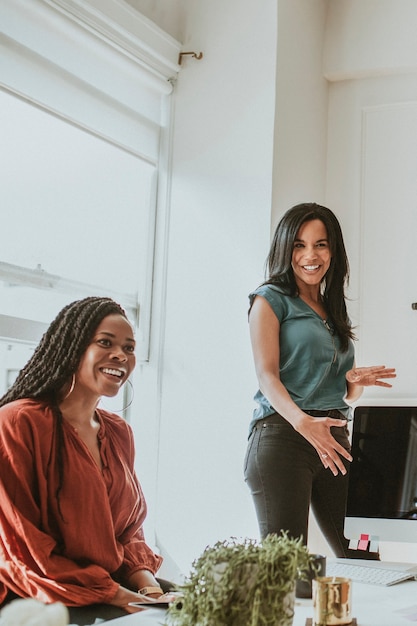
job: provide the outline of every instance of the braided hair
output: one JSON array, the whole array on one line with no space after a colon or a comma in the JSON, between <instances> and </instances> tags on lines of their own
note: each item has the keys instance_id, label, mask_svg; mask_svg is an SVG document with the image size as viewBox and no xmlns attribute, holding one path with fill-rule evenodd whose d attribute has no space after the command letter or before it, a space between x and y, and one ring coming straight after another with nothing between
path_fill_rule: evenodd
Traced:
<instances>
[{"instance_id":1,"label":"braided hair","mask_svg":"<svg viewBox=\"0 0 417 626\"><path fill-rule=\"evenodd\" d=\"M19 373L14 383L0 400L0 407L15 400L26 398L38 398L44 400L50 405L56 421L57 456L56 460L59 478L56 493L58 508L62 519L62 515L59 496L62 489L64 477L63 448L64 444L63 417L58 404L59 394L64 385L69 383L74 375L87 348L97 328L103 319L109 315L118 314L127 319L126 313L121 306L108 297L88 297L87 298L73 302L62 309L50 325L40 341L31 358Z\"/></svg>"}]
</instances>

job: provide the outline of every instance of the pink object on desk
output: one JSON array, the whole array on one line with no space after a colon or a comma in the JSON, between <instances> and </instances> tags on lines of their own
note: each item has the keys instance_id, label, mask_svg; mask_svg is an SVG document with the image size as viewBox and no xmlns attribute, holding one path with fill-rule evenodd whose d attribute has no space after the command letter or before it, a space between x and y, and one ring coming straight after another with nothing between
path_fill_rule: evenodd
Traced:
<instances>
[{"instance_id":1,"label":"pink object on desk","mask_svg":"<svg viewBox=\"0 0 417 626\"><path fill-rule=\"evenodd\" d=\"M369 535L365 534L361 534L360 540L359 540L357 549L360 550L366 551L368 547L369 541Z\"/></svg>"}]
</instances>

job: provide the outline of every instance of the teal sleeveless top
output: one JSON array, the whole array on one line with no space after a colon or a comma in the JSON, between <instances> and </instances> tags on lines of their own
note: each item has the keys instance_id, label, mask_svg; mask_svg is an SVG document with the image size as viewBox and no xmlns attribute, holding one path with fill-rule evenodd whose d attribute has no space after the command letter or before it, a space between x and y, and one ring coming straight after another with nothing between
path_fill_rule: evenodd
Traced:
<instances>
[{"instance_id":1,"label":"teal sleeveless top","mask_svg":"<svg viewBox=\"0 0 417 626\"><path fill-rule=\"evenodd\" d=\"M347 352L340 352L340 341L328 322L322 318L300 298L286 295L278 287L271 285L263 285L249 295L251 306L256 296L262 296L268 301L280 323L280 362L279 367L281 380L295 404L305 410L323 410L336 409L342 412L349 419L351 410L344 400L346 393L345 373L354 366L354 345L350 340ZM251 431L256 421L272 414L276 411L259 389L254 397L257 404L250 427Z\"/></svg>"}]
</instances>

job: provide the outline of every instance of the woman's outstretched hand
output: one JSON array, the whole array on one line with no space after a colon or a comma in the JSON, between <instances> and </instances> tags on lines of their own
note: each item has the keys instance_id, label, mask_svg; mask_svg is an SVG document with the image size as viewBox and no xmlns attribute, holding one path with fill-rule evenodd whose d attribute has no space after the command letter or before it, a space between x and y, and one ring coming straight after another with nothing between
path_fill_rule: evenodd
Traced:
<instances>
[{"instance_id":1,"label":"woman's outstretched hand","mask_svg":"<svg viewBox=\"0 0 417 626\"><path fill-rule=\"evenodd\" d=\"M394 368L386 368L386 366L380 365L379 366L361 367L356 367L350 370L346 374L346 380L350 383L363 386L375 386L392 387L391 384L380 379L395 378L396 376L396 372Z\"/></svg>"}]
</instances>

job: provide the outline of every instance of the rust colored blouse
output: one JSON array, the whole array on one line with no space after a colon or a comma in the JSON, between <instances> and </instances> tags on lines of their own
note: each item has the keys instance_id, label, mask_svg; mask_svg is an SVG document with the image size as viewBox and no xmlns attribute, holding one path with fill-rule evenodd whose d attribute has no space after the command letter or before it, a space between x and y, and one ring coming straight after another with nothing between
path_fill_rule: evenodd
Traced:
<instances>
[{"instance_id":1,"label":"rust colored blouse","mask_svg":"<svg viewBox=\"0 0 417 626\"><path fill-rule=\"evenodd\" d=\"M121 417L102 410L97 410L100 427L98 435L103 469L97 466L88 449L73 427L64 420L62 447L63 476L62 487L57 498L59 483L58 454L59 431L56 419L47 403L23 398L0 408L0 604L10 590L22 597L31 597L47 603L59 601L69 606L79 606L112 601L120 583L125 585L130 575L141 568L156 573L162 561L145 543L142 525L146 515L146 504L134 468L134 443L131 428Z\"/></svg>"}]
</instances>

